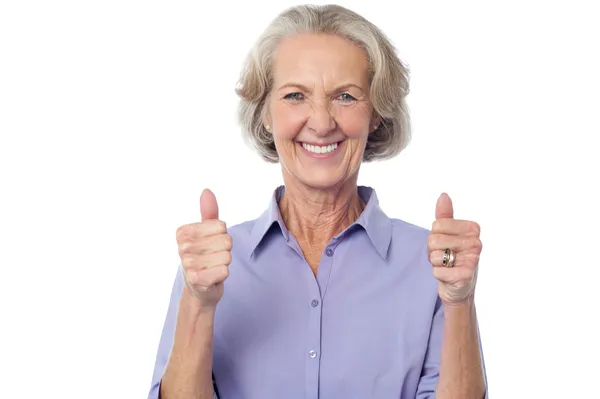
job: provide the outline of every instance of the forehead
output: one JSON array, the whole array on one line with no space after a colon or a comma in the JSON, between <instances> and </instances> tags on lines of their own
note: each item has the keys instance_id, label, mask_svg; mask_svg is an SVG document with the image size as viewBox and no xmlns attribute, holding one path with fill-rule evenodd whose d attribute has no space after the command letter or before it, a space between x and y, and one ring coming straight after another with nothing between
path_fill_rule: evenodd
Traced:
<instances>
[{"instance_id":1,"label":"forehead","mask_svg":"<svg viewBox=\"0 0 600 399\"><path fill-rule=\"evenodd\" d=\"M273 75L275 82L282 82L288 80L299 80L314 84L317 81L334 84L350 80L357 84L366 84L368 77L368 65L366 53L359 47L347 39L332 35L298 35L293 37L282 40L277 47L273 64Z\"/></svg>"}]
</instances>

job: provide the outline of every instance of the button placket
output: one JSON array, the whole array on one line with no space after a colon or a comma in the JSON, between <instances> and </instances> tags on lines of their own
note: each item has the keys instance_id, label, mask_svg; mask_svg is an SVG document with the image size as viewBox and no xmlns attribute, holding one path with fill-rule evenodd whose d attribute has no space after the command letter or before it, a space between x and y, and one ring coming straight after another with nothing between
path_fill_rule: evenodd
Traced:
<instances>
[{"instance_id":1,"label":"button placket","mask_svg":"<svg viewBox=\"0 0 600 399\"><path fill-rule=\"evenodd\" d=\"M315 277L307 264L307 266L305 270L309 284L308 296L305 303L310 304L306 309L308 313L308 333L306 336L305 359L306 365L306 399L318 399L319 386L321 339L322 297L320 283ZM319 269L323 266L319 264ZM325 259L331 260L329 257Z\"/></svg>"}]
</instances>

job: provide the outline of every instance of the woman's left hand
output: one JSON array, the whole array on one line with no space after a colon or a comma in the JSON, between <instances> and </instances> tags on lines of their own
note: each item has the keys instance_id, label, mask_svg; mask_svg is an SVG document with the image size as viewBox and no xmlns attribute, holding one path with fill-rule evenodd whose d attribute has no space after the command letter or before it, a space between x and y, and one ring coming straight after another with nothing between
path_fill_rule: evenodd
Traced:
<instances>
[{"instance_id":1,"label":"woman's left hand","mask_svg":"<svg viewBox=\"0 0 600 399\"><path fill-rule=\"evenodd\" d=\"M428 253L429 259L433 266L433 273L438 282L438 294L445 305L455 305L460 304L473 298L477 277L477 273L482 244L480 237L480 227L476 222L454 219L452 202L449 196L444 193L439 198L436 205L436 219L432 227L428 242ZM454 264L450 267L442 265L446 248L454 251Z\"/></svg>"}]
</instances>

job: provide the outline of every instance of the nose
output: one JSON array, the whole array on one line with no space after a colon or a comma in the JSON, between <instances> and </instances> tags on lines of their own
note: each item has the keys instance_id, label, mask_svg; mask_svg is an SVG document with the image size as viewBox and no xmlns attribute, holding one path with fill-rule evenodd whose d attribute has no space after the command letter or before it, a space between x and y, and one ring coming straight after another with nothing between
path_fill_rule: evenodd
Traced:
<instances>
[{"instance_id":1,"label":"nose","mask_svg":"<svg viewBox=\"0 0 600 399\"><path fill-rule=\"evenodd\" d=\"M336 124L335 120L331 112L331 104L327 101L319 101L312 104L312 111L307 123L307 127L317 136L325 136L336 129Z\"/></svg>"}]
</instances>

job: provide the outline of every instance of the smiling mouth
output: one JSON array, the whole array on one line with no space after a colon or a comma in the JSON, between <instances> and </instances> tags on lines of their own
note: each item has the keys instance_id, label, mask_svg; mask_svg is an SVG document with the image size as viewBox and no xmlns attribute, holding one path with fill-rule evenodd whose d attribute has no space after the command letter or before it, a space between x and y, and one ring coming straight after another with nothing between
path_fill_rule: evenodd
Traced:
<instances>
[{"instance_id":1,"label":"smiling mouth","mask_svg":"<svg viewBox=\"0 0 600 399\"><path fill-rule=\"evenodd\" d=\"M326 154L335 151L335 150L341 142L336 142L338 143L335 143L324 146L313 145L305 143L300 143L304 149L308 151L309 152L316 154Z\"/></svg>"}]
</instances>

